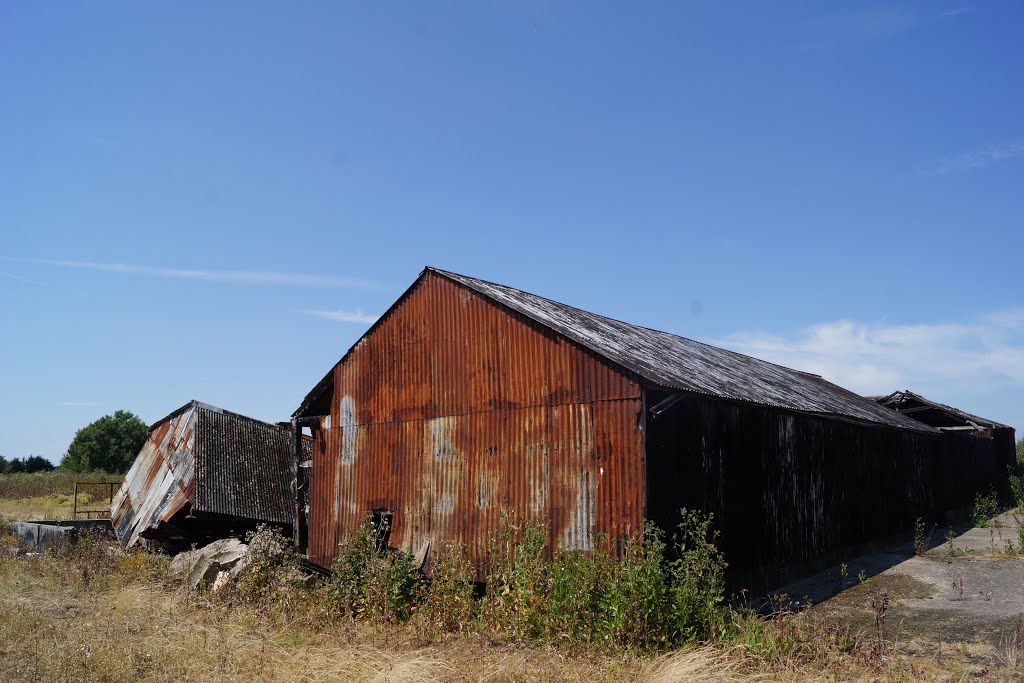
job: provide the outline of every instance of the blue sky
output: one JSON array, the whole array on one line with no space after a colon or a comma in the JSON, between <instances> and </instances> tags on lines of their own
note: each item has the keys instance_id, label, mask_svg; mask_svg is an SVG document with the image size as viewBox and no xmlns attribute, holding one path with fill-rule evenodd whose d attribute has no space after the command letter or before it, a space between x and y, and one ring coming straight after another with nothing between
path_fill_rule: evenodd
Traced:
<instances>
[{"instance_id":1,"label":"blue sky","mask_svg":"<svg viewBox=\"0 0 1024 683\"><path fill-rule=\"evenodd\" d=\"M867 394L906 389L1024 428L1024 236L1024 94L1020 74L1024 6L1011 2L871 4L809 3L582 3L499 0L455 3L1 3L0 13L0 455L61 457L76 430L103 414L127 408L151 423L193 397L266 420L286 419L300 399L427 264L504 283L611 316L718 344L806 370Z\"/></svg>"}]
</instances>

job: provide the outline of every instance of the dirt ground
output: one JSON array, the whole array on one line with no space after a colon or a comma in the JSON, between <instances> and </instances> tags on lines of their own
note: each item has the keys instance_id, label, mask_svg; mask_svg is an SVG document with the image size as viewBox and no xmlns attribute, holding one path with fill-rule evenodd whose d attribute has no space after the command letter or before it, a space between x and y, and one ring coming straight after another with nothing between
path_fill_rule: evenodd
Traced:
<instances>
[{"instance_id":1,"label":"dirt ground","mask_svg":"<svg viewBox=\"0 0 1024 683\"><path fill-rule=\"evenodd\" d=\"M977 662L1004 662L1024 649L1024 635L1021 631L1024 617L1024 559L1016 552L1008 552L1007 541L1019 550L1018 524L1011 510L994 519L988 528L955 529L951 541L946 537L947 529L938 529L932 534L929 551L916 556L911 542L893 544L880 551L848 559L845 582L839 566L779 589L797 604L837 618L872 634L877 632L876 608L884 591L890 600L882 621L885 638L894 640L906 653L939 658L953 653Z\"/></svg>"}]
</instances>

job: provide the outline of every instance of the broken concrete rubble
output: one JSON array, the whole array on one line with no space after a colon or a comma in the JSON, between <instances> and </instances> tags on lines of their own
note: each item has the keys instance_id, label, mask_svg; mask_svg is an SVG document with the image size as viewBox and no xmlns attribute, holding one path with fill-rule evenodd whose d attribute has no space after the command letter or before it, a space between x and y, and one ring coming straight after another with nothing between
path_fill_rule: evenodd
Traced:
<instances>
[{"instance_id":1,"label":"broken concrete rubble","mask_svg":"<svg viewBox=\"0 0 1024 683\"><path fill-rule=\"evenodd\" d=\"M172 573L183 576L185 584L191 589L206 587L216 591L236 579L253 565L253 554L268 553L262 544L260 549L250 553L250 545L232 537L215 541L204 547L180 553L173 558L170 566ZM312 577L295 571L292 579L297 583L307 585L311 582Z\"/></svg>"},{"instance_id":2,"label":"broken concrete rubble","mask_svg":"<svg viewBox=\"0 0 1024 683\"><path fill-rule=\"evenodd\" d=\"M172 573L184 575L186 586L194 589L200 586L212 586L221 572L230 570L237 566L243 558L248 557L248 545L237 539L229 538L215 541L199 549L179 553L171 562Z\"/></svg>"}]
</instances>

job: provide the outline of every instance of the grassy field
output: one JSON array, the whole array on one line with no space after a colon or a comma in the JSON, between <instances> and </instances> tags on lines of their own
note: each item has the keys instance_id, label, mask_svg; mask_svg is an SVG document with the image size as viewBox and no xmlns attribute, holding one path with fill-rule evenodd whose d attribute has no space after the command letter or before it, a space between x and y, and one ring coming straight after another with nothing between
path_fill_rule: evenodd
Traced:
<instances>
[{"instance_id":1,"label":"grassy field","mask_svg":"<svg viewBox=\"0 0 1024 683\"><path fill-rule=\"evenodd\" d=\"M136 550L125 553L112 542L90 538L40 555L20 551L5 528L0 533L0 681L221 681L367 681L506 682L529 681L625 681L638 683L792 681L917 681L1013 680L1017 672L966 646L915 649L895 638L876 637L873 629L809 612L794 614L782 611L771 620L745 613L709 641L665 652L602 646L594 641L550 631L538 640L510 638L487 628L444 628L429 619L358 618L336 609L330 582L306 588L275 575L215 593L187 590L169 572L169 558ZM60 516L68 503L64 489L75 481L66 474L44 477L7 475L0 482L13 497L0 498L0 516ZM461 608L450 602L442 611L450 616ZM514 612L528 605L508 602ZM450 600L460 600L458 591L446 594Z\"/></svg>"},{"instance_id":2,"label":"grassy field","mask_svg":"<svg viewBox=\"0 0 1024 683\"><path fill-rule=\"evenodd\" d=\"M99 473L82 474L54 471L52 472L0 474L0 520L39 520L70 519L73 511L75 483L80 482L78 504L80 509L99 509L108 507L110 493L108 486L82 486L81 483L120 482L124 476Z\"/></svg>"},{"instance_id":3,"label":"grassy field","mask_svg":"<svg viewBox=\"0 0 1024 683\"><path fill-rule=\"evenodd\" d=\"M501 642L476 634L427 633L407 625L355 621L325 614L314 590L253 602L235 596L186 591L168 573L168 558L137 551L124 554L109 544L90 541L41 556L15 554L10 537L0 538L0 681L289 681L439 681L633 681L639 683L697 682L822 681L1003 680L1006 673L972 663L950 651L940 660L901 653L896 644L887 644L881 655L868 649L837 652L815 636L821 626L790 614L762 633L782 645L770 661L757 653L765 644L735 642L698 645L659 655Z\"/></svg>"}]
</instances>

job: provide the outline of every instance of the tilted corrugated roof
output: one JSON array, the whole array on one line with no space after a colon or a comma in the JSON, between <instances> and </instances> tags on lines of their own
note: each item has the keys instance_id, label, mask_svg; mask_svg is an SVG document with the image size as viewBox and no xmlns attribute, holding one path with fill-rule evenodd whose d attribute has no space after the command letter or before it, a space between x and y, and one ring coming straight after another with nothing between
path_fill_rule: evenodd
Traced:
<instances>
[{"instance_id":1,"label":"tilted corrugated roof","mask_svg":"<svg viewBox=\"0 0 1024 683\"><path fill-rule=\"evenodd\" d=\"M293 520L294 510L291 489L291 447L288 433L276 426L198 402L196 406L195 453L196 484L193 510L250 519L290 524Z\"/></svg>"},{"instance_id":2,"label":"tilted corrugated roof","mask_svg":"<svg viewBox=\"0 0 1024 683\"><path fill-rule=\"evenodd\" d=\"M513 288L434 268L427 270L465 286L493 301L525 316L643 378L650 383L661 387L804 412L825 414L918 431L938 431L814 375L675 335L619 321Z\"/></svg>"}]
</instances>

